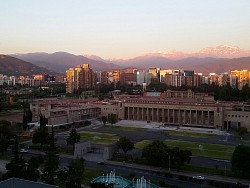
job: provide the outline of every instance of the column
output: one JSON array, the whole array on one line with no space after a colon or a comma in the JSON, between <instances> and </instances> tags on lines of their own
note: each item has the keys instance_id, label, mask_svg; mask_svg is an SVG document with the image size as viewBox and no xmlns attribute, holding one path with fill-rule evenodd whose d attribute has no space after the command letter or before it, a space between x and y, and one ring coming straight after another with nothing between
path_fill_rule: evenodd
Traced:
<instances>
[{"instance_id":1,"label":"column","mask_svg":"<svg viewBox=\"0 0 250 188\"><path fill-rule=\"evenodd\" d=\"M165 122L165 112L164 114L165 110L166 109L162 109L161 114L162 112L162 122Z\"/></svg>"},{"instance_id":2,"label":"column","mask_svg":"<svg viewBox=\"0 0 250 188\"><path fill-rule=\"evenodd\" d=\"M130 107L128 107L128 120L130 120Z\"/></svg>"},{"instance_id":3,"label":"column","mask_svg":"<svg viewBox=\"0 0 250 188\"><path fill-rule=\"evenodd\" d=\"M185 125L187 123L186 120L187 122L186 117L186 110L184 110L184 121Z\"/></svg>"},{"instance_id":4,"label":"column","mask_svg":"<svg viewBox=\"0 0 250 188\"><path fill-rule=\"evenodd\" d=\"M149 111L147 107L146 115L147 113L147 117L146 121L149 121L149 112L148 114Z\"/></svg>"},{"instance_id":5,"label":"column","mask_svg":"<svg viewBox=\"0 0 250 188\"><path fill-rule=\"evenodd\" d=\"M167 120L168 118L168 124L170 121L170 114L169 109L167 109L168 111L168 115Z\"/></svg>"},{"instance_id":6,"label":"column","mask_svg":"<svg viewBox=\"0 0 250 188\"><path fill-rule=\"evenodd\" d=\"M132 114L133 120L137 120L135 118L135 107L133 107L132 110Z\"/></svg>"},{"instance_id":7,"label":"column","mask_svg":"<svg viewBox=\"0 0 250 188\"><path fill-rule=\"evenodd\" d=\"M183 118L182 114L183 116L182 111L180 108L179 110L179 124L182 125L183 123L183 119L181 118ZM183 112L184 112L185 111L183 111Z\"/></svg>"},{"instance_id":8,"label":"column","mask_svg":"<svg viewBox=\"0 0 250 188\"><path fill-rule=\"evenodd\" d=\"M203 126L204 122L204 111L202 109L202 123L201 123Z\"/></svg>"},{"instance_id":9,"label":"column","mask_svg":"<svg viewBox=\"0 0 250 188\"><path fill-rule=\"evenodd\" d=\"M196 109L196 125L198 125L198 111Z\"/></svg>"},{"instance_id":10,"label":"column","mask_svg":"<svg viewBox=\"0 0 250 188\"><path fill-rule=\"evenodd\" d=\"M159 122L159 108L157 108L156 111L156 121Z\"/></svg>"},{"instance_id":11,"label":"column","mask_svg":"<svg viewBox=\"0 0 250 188\"><path fill-rule=\"evenodd\" d=\"M140 108L138 106L137 109L137 120L140 120L140 116L139 118L140 115L139 112Z\"/></svg>"},{"instance_id":12,"label":"column","mask_svg":"<svg viewBox=\"0 0 250 188\"><path fill-rule=\"evenodd\" d=\"M210 125L210 111L208 111L208 125Z\"/></svg>"},{"instance_id":13,"label":"column","mask_svg":"<svg viewBox=\"0 0 250 188\"><path fill-rule=\"evenodd\" d=\"M151 121L155 122L154 121L154 110L156 109L152 108L151 111Z\"/></svg>"},{"instance_id":14,"label":"column","mask_svg":"<svg viewBox=\"0 0 250 188\"><path fill-rule=\"evenodd\" d=\"M191 126L192 122L192 111L190 109L190 121L189 123Z\"/></svg>"},{"instance_id":15,"label":"column","mask_svg":"<svg viewBox=\"0 0 250 188\"><path fill-rule=\"evenodd\" d=\"M175 123L175 109L173 109L173 123Z\"/></svg>"}]
</instances>

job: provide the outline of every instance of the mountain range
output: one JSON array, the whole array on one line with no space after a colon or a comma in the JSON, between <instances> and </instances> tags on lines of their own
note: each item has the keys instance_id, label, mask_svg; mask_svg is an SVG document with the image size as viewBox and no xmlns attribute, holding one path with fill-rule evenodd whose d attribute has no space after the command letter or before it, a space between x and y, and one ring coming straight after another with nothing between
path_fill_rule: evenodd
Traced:
<instances>
[{"instance_id":1,"label":"mountain range","mask_svg":"<svg viewBox=\"0 0 250 188\"><path fill-rule=\"evenodd\" d=\"M12 76L19 76L24 75L22 76L27 76L35 74L45 74L43 73L51 74L55 74L55 73L45 68L40 67L28 62L18 59L14 57L9 56L0 54L0 73L5 75Z\"/></svg>"},{"instance_id":2,"label":"mountain range","mask_svg":"<svg viewBox=\"0 0 250 188\"><path fill-rule=\"evenodd\" d=\"M174 50L165 52L149 53L144 55L129 59L104 59L96 55L76 55L64 52L58 52L50 54L46 53L11 54L13 55L10 55L31 63L38 66L46 68L53 71L64 73L66 69L85 63L89 63L91 68L96 71L110 71L114 69L120 69L128 67L132 67L140 69L146 69L150 67L160 67L163 69L178 69L195 70L195 72L200 72L206 75L212 72L220 73L223 72L228 72L235 69L241 70L242 69L250 69L250 50L244 50L238 47L231 46L225 45L219 45L221 46L204 48L202 50L195 52L185 52Z\"/></svg>"},{"instance_id":3,"label":"mountain range","mask_svg":"<svg viewBox=\"0 0 250 188\"><path fill-rule=\"evenodd\" d=\"M18 54L12 54L11 56L18 58L31 63L38 66L47 68L51 70L63 73L65 73L65 70L72 68L85 63L90 64L90 66L93 70L98 71L110 71L114 69L118 69L122 68L121 66L101 61L90 59L81 55L75 55L65 52L57 52L52 54L44 53L38 53Z\"/></svg>"}]
</instances>

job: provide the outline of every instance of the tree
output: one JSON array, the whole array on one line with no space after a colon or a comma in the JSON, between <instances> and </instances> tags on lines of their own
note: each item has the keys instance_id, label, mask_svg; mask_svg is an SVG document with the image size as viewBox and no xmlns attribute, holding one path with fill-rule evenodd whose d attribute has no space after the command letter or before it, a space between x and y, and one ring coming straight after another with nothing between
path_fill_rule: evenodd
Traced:
<instances>
[{"instance_id":1,"label":"tree","mask_svg":"<svg viewBox=\"0 0 250 188\"><path fill-rule=\"evenodd\" d=\"M26 112L27 122L32 122L32 113L29 107L27 111L26 109Z\"/></svg>"},{"instance_id":2,"label":"tree","mask_svg":"<svg viewBox=\"0 0 250 188\"><path fill-rule=\"evenodd\" d=\"M101 119L101 120L103 123L105 127L107 121L108 120L106 116L102 116Z\"/></svg>"},{"instance_id":3,"label":"tree","mask_svg":"<svg viewBox=\"0 0 250 188\"><path fill-rule=\"evenodd\" d=\"M76 132L78 131L76 129L72 129L70 133L69 137L66 138L67 145L72 145L73 147L73 152L74 150L75 143L79 142L80 140L80 134Z\"/></svg>"},{"instance_id":4,"label":"tree","mask_svg":"<svg viewBox=\"0 0 250 188\"><path fill-rule=\"evenodd\" d=\"M50 184L54 185L56 181L56 177L58 173L59 165L59 156L52 151L48 151L50 152L47 152L45 158L44 169L42 171L43 173L41 177L42 181L48 184Z\"/></svg>"},{"instance_id":5,"label":"tree","mask_svg":"<svg viewBox=\"0 0 250 188\"><path fill-rule=\"evenodd\" d=\"M47 121L47 120L44 115L40 114L40 129L42 127L46 127Z\"/></svg>"},{"instance_id":6,"label":"tree","mask_svg":"<svg viewBox=\"0 0 250 188\"><path fill-rule=\"evenodd\" d=\"M51 152L52 151L56 151L57 150L55 140L54 132L54 128L52 125L51 129L51 133L49 141L50 145Z\"/></svg>"},{"instance_id":7,"label":"tree","mask_svg":"<svg viewBox=\"0 0 250 188\"><path fill-rule=\"evenodd\" d=\"M34 134L32 138L32 143L36 144L40 144L41 146L41 148L44 144L48 144L50 139L50 135L49 135L47 127L41 127L37 129Z\"/></svg>"},{"instance_id":8,"label":"tree","mask_svg":"<svg viewBox=\"0 0 250 188\"><path fill-rule=\"evenodd\" d=\"M25 170L25 177L26 175L25 179L33 181L37 181L37 179L38 179L40 175L38 170L39 166L39 161L38 157L36 157L32 156L28 161L27 163L28 165Z\"/></svg>"},{"instance_id":9,"label":"tree","mask_svg":"<svg viewBox=\"0 0 250 188\"><path fill-rule=\"evenodd\" d=\"M110 114L109 119L108 117L108 122L112 125L116 123L117 121L117 119L116 114Z\"/></svg>"},{"instance_id":10,"label":"tree","mask_svg":"<svg viewBox=\"0 0 250 188\"><path fill-rule=\"evenodd\" d=\"M241 127L238 127L237 131L238 135L242 138L242 136L248 132L246 127L239 126Z\"/></svg>"},{"instance_id":11,"label":"tree","mask_svg":"<svg viewBox=\"0 0 250 188\"><path fill-rule=\"evenodd\" d=\"M59 182L61 182L65 187L66 188L80 188L81 186L81 180L83 179L84 175L84 159L82 158L77 158L73 160L69 163L68 169L61 170L59 173Z\"/></svg>"},{"instance_id":12,"label":"tree","mask_svg":"<svg viewBox=\"0 0 250 188\"><path fill-rule=\"evenodd\" d=\"M3 120L1 120L0 123L0 132L1 136L2 136L9 140L13 138L14 138L15 135L11 126L11 123L7 121Z\"/></svg>"},{"instance_id":13,"label":"tree","mask_svg":"<svg viewBox=\"0 0 250 188\"><path fill-rule=\"evenodd\" d=\"M178 170L179 168L179 167L184 165L184 162L190 163L191 158L192 154L191 151L187 150L181 150L177 147L173 147L175 148L172 148L170 152L171 164L177 168Z\"/></svg>"},{"instance_id":14,"label":"tree","mask_svg":"<svg viewBox=\"0 0 250 188\"><path fill-rule=\"evenodd\" d=\"M177 147L171 148L173 149L168 148L166 144L162 141L155 141L143 148L143 152L142 153L146 160L148 164L156 166L169 167L169 163L177 168L178 168L183 165L184 165L185 162L190 163L192 153L188 150L181 150Z\"/></svg>"},{"instance_id":15,"label":"tree","mask_svg":"<svg viewBox=\"0 0 250 188\"><path fill-rule=\"evenodd\" d=\"M134 143L130 141L127 137L120 137L116 144L119 149L123 150L123 151L125 155L125 158L127 153L127 152L134 149Z\"/></svg>"},{"instance_id":16,"label":"tree","mask_svg":"<svg viewBox=\"0 0 250 188\"><path fill-rule=\"evenodd\" d=\"M4 137L0 135L0 153L2 154L7 151L7 150L9 146L9 141Z\"/></svg>"},{"instance_id":17,"label":"tree","mask_svg":"<svg viewBox=\"0 0 250 188\"><path fill-rule=\"evenodd\" d=\"M164 142L162 141L156 140L158 141L154 141L145 147L144 147L142 151L142 155L146 160L149 165L160 166L167 167L168 165L168 160L167 160L170 154L170 150Z\"/></svg>"},{"instance_id":18,"label":"tree","mask_svg":"<svg viewBox=\"0 0 250 188\"><path fill-rule=\"evenodd\" d=\"M6 151L9 146L11 140L14 136L14 133L10 122L3 120L1 120L0 123L0 153L2 154Z\"/></svg>"},{"instance_id":19,"label":"tree","mask_svg":"<svg viewBox=\"0 0 250 188\"><path fill-rule=\"evenodd\" d=\"M25 114L24 112L22 121L23 127L24 132L27 128L28 126L28 123L26 113Z\"/></svg>"},{"instance_id":20,"label":"tree","mask_svg":"<svg viewBox=\"0 0 250 188\"><path fill-rule=\"evenodd\" d=\"M12 149L12 156L10 161L11 162L6 164L6 168L7 172L3 175L3 179L7 179L12 177L21 178L25 179L25 162L23 158L19 154L19 145L18 140L16 135L14 142L14 145Z\"/></svg>"},{"instance_id":21,"label":"tree","mask_svg":"<svg viewBox=\"0 0 250 188\"><path fill-rule=\"evenodd\" d=\"M250 157L249 159L250 153L250 147L242 145L238 145L235 149L233 153L231 161L232 167L232 171L237 175L242 178L250 177Z\"/></svg>"}]
</instances>

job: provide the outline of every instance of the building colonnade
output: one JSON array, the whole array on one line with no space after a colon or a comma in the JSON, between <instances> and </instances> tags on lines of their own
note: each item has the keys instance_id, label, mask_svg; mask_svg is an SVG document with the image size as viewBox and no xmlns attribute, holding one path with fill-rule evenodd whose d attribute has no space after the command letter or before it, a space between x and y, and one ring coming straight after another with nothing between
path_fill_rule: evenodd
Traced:
<instances>
[{"instance_id":1,"label":"building colonnade","mask_svg":"<svg viewBox=\"0 0 250 188\"><path fill-rule=\"evenodd\" d=\"M152 108L140 107L125 107L125 114L124 119L130 120L145 121L159 122L166 123L182 125L186 124L195 125L199 125L214 126L214 111L204 110L182 109L168 109L158 108L150 107Z\"/></svg>"}]
</instances>

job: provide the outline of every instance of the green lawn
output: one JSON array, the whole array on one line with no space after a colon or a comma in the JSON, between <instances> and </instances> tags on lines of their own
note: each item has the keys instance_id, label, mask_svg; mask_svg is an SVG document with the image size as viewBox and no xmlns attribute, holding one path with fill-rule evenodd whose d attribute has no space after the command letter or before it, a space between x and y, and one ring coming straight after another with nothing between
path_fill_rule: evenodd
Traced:
<instances>
[{"instance_id":1,"label":"green lawn","mask_svg":"<svg viewBox=\"0 0 250 188\"><path fill-rule=\"evenodd\" d=\"M11 160L11 156L1 155L0 153L0 160L9 160L7 161Z\"/></svg>"},{"instance_id":2,"label":"green lawn","mask_svg":"<svg viewBox=\"0 0 250 188\"><path fill-rule=\"evenodd\" d=\"M139 142L138 141L135 145L135 148L139 149L143 149L143 148L152 142L153 141L147 140L143 140Z\"/></svg>"},{"instance_id":3,"label":"green lawn","mask_svg":"<svg viewBox=\"0 0 250 188\"><path fill-rule=\"evenodd\" d=\"M243 138L242 141L250 142L250 133L249 132L245 134L241 137Z\"/></svg>"},{"instance_id":4,"label":"green lawn","mask_svg":"<svg viewBox=\"0 0 250 188\"><path fill-rule=\"evenodd\" d=\"M163 131L169 134L170 135L183 136L190 137L205 138L210 138L216 136L212 134L201 133L191 132L181 131L169 130L165 130L167 131Z\"/></svg>"},{"instance_id":5,"label":"green lawn","mask_svg":"<svg viewBox=\"0 0 250 188\"><path fill-rule=\"evenodd\" d=\"M80 133L80 140L83 141L90 141L91 143L98 144L102 144L106 145L114 143L118 141L119 139L119 137L114 134L105 133L91 132L87 131L83 131L81 132Z\"/></svg>"},{"instance_id":6,"label":"green lawn","mask_svg":"<svg viewBox=\"0 0 250 188\"><path fill-rule=\"evenodd\" d=\"M165 140L165 143L170 147L178 147L183 150L186 149L186 150L190 150L192 153L192 155L197 156L208 157L221 159L230 160L232 156L232 154L235 148L234 146L220 145L216 144L212 144L193 142L186 141L172 140ZM140 142L135 144L135 147L141 149L151 142L152 141L146 140L144 140Z\"/></svg>"}]
</instances>

